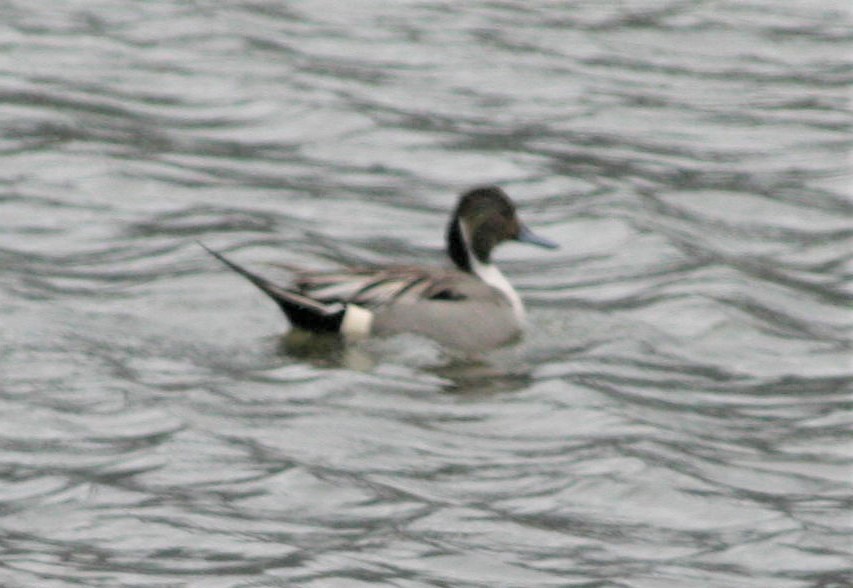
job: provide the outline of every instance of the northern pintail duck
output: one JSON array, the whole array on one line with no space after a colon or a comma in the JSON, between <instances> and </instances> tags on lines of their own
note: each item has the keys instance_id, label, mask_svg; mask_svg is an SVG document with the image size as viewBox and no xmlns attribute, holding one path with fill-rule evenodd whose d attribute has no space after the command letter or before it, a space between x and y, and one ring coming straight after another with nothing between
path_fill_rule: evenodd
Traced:
<instances>
[{"instance_id":1,"label":"northern pintail duck","mask_svg":"<svg viewBox=\"0 0 853 588\"><path fill-rule=\"evenodd\" d=\"M490 186L470 190L461 196L447 228L447 252L455 268L407 266L392 266L380 268L352 268L341 271L296 271L291 285L281 286L243 268L220 254L205 247L215 257L250 281L276 302L294 327L317 333L339 333L349 338L410 332L421 334L449 347L471 352L499 347L514 341L521 335L524 322L524 308L519 295L491 259L492 250L503 241L513 240L553 249L556 244L531 232L518 218L514 204L501 188Z\"/></svg>"}]
</instances>

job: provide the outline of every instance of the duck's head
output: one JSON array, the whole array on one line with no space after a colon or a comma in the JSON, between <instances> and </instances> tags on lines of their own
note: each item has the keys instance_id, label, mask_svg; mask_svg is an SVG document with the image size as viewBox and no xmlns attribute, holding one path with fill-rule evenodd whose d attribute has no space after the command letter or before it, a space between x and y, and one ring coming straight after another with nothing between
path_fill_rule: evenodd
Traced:
<instances>
[{"instance_id":1,"label":"duck's head","mask_svg":"<svg viewBox=\"0 0 853 588\"><path fill-rule=\"evenodd\" d=\"M472 257L481 264L489 264L492 250L503 241L514 240L552 249L559 247L556 243L536 235L519 220L515 206L503 190L495 186L487 186L473 189L466 192L461 196L448 228L447 238L449 255L457 267L465 271L472 271Z\"/></svg>"}]
</instances>

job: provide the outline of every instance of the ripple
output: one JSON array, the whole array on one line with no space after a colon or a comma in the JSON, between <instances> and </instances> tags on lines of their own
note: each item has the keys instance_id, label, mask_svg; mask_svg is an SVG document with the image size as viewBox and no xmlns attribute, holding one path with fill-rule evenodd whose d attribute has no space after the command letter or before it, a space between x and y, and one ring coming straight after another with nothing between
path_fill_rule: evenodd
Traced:
<instances>
[{"instance_id":1,"label":"ripple","mask_svg":"<svg viewBox=\"0 0 853 588\"><path fill-rule=\"evenodd\" d=\"M4 530L0 584L45 586L184 585L193 577L210 586L346 585L561 586L847 586L849 582L849 436L850 328L849 35L839 7L800 2L640 2L625 6L586 2L531 7L515 1L450 4L199 2L187 6L154 1L132 10L120 0L46 8L14 0L2 7L0 82L5 133L0 146L0 390L0 522ZM529 331L524 343L472 362L451 356L436 345L410 336L306 351L281 336L288 326L274 305L208 259L195 240L231 252L249 265L441 262L445 220L459 190L480 182L500 182L519 204L523 218L562 245L552 256L507 244L495 257L528 301Z\"/></svg>"}]
</instances>

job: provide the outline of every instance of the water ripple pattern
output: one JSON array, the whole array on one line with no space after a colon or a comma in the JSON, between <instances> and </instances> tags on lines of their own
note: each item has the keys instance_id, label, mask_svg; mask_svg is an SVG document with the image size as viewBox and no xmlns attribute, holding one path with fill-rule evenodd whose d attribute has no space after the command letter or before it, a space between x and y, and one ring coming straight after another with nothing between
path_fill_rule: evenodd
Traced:
<instances>
[{"instance_id":1,"label":"water ripple pattern","mask_svg":"<svg viewBox=\"0 0 853 588\"><path fill-rule=\"evenodd\" d=\"M851 443L851 319L853 224L850 89L853 77L850 7L839 1L704 0L410 2L85 0L46 3L6 0L0 6L0 584L7 587L364 587L840 588L853 585L853 447ZM297 351L281 341L286 324L272 304L203 253L197 239L259 269L271 261L333 268L338 263L438 262L441 258L443 228L457 192L480 183L498 183L516 199L528 223L563 247L554 253L507 245L496 255L529 304L530 332L523 343L472 363L414 338Z\"/></svg>"}]
</instances>

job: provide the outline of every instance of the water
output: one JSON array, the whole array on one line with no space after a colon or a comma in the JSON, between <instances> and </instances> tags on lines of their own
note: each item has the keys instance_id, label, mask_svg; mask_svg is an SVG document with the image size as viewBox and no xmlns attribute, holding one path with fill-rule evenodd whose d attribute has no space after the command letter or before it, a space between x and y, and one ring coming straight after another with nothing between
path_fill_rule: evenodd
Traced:
<instances>
[{"instance_id":1,"label":"water","mask_svg":"<svg viewBox=\"0 0 853 588\"><path fill-rule=\"evenodd\" d=\"M7 587L517 586L835 588L851 585L851 236L851 27L846 3L762 0L706 2L205 2L93 0L40 3L12 0L0 3L0 163L0 585ZM294 349L280 339L286 325L270 302L202 252L198 239L257 269L270 260L333 268L336 262L438 261L447 213L460 189L497 182L517 200L529 225L563 246L558 253L507 245L496 256L527 301L531 325L524 343L474 363L454 359L428 343L404 337L355 349Z\"/></svg>"}]
</instances>

